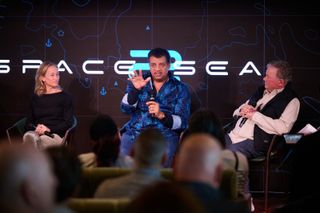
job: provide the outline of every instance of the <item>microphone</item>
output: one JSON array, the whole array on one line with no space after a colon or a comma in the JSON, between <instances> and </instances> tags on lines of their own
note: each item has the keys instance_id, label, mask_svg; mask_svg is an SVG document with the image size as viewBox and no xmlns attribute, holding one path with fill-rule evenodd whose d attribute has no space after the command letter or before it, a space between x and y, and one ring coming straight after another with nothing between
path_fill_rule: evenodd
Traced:
<instances>
[{"instance_id":1,"label":"microphone","mask_svg":"<svg viewBox=\"0 0 320 213\"><path fill-rule=\"evenodd\" d=\"M242 118L242 119L239 125L240 128L244 125L247 120L247 118Z\"/></svg>"},{"instance_id":2,"label":"microphone","mask_svg":"<svg viewBox=\"0 0 320 213\"><path fill-rule=\"evenodd\" d=\"M153 94L151 92L149 99L149 101L155 101L155 98Z\"/></svg>"},{"instance_id":3,"label":"microphone","mask_svg":"<svg viewBox=\"0 0 320 213\"><path fill-rule=\"evenodd\" d=\"M52 138L54 138L54 135L51 133L47 131L45 131L44 134Z\"/></svg>"},{"instance_id":4,"label":"microphone","mask_svg":"<svg viewBox=\"0 0 320 213\"><path fill-rule=\"evenodd\" d=\"M51 133L47 131L46 131L43 133L49 137L54 138L54 137L53 133ZM28 124L35 129L36 129L36 126L33 124Z\"/></svg>"},{"instance_id":5,"label":"microphone","mask_svg":"<svg viewBox=\"0 0 320 213\"><path fill-rule=\"evenodd\" d=\"M240 128L244 125L248 118L245 117L244 116L240 122L239 126ZM255 108L256 111L260 111L260 108L262 104L259 105L259 106Z\"/></svg>"},{"instance_id":6,"label":"microphone","mask_svg":"<svg viewBox=\"0 0 320 213\"><path fill-rule=\"evenodd\" d=\"M155 98L156 92L153 86L152 79L148 82L150 82L150 87L151 89L150 94L149 101L155 101ZM155 117L155 114L153 113L150 114L152 115L150 116Z\"/></svg>"},{"instance_id":7,"label":"microphone","mask_svg":"<svg viewBox=\"0 0 320 213\"><path fill-rule=\"evenodd\" d=\"M149 98L149 101L155 101L155 98L152 91ZM152 117L155 117L155 114L154 113L150 113Z\"/></svg>"},{"instance_id":8,"label":"microphone","mask_svg":"<svg viewBox=\"0 0 320 213\"><path fill-rule=\"evenodd\" d=\"M155 98L156 92L153 85L152 79L149 81L150 85L150 94L149 101L155 101Z\"/></svg>"}]
</instances>

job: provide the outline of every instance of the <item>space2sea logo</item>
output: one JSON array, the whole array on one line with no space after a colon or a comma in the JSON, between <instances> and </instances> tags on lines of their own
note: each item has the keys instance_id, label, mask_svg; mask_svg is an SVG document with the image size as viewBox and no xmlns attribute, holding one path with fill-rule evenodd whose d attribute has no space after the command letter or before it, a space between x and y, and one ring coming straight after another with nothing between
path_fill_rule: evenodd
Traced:
<instances>
[{"instance_id":1,"label":"space2sea logo","mask_svg":"<svg viewBox=\"0 0 320 213\"><path fill-rule=\"evenodd\" d=\"M170 70L174 70L174 75L193 75L197 72L194 66L196 62L194 61L184 61L181 56L177 51L173 50L168 50L171 57L176 62L171 63ZM118 60L114 65L114 69L116 73L121 74L129 74L130 71L135 70L149 70L149 63L136 63L136 60ZM228 74L226 67L228 65L228 61L209 61L206 65L206 70L207 74L214 76L227 76ZM256 73L259 77L261 74L252 61L248 61L239 74L240 76L246 73ZM131 50L129 55L133 58L148 58L149 50Z\"/></svg>"},{"instance_id":2,"label":"space2sea logo","mask_svg":"<svg viewBox=\"0 0 320 213\"><path fill-rule=\"evenodd\" d=\"M130 54L131 60L119 60L115 62L114 66L114 70L117 74L122 75L127 75L134 70L149 70L149 63L145 63L137 62L137 59L147 59L150 50L130 50ZM169 50L170 55L174 62L170 66L170 70L174 71L174 75L179 76L188 76L195 75L196 71L195 64L197 63L194 61L190 61L182 60L182 57L180 53L174 50ZM213 76L228 76L227 66L229 62L227 61L209 61L206 65L205 69L208 75ZM85 60L82 64L82 69L84 73L91 75L102 75L105 73L103 70L99 70L90 68L90 65L100 65L104 64L104 60ZM22 74L24 74L29 70L33 70L38 68L42 62L42 60L36 59L23 59L22 62ZM249 74L254 73L259 76L261 76L261 74L252 61L248 61L239 73L239 77L245 74ZM10 59L0 59L0 74L6 74L10 72ZM60 72L66 71L70 74L73 74L73 72L68 64L65 60L60 60L57 65Z\"/></svg>"}]
</instances>

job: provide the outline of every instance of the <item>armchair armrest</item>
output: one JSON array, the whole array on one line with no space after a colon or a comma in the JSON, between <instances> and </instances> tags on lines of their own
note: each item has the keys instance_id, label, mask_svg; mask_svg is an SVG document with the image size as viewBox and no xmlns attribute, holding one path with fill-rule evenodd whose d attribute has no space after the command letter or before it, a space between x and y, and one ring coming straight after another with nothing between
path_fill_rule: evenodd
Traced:
<instances>
[{"instance_id":1,"label":"armchair armrest","mask_svg":"<svg viewBox=\"0 0 320 213\"><path fill-rule=\"evenodd\" d=\"M67 146L69 141L71 137L71 134L74 130L77 125L77 120L75 116L73 116L73 123L71 127L66 131L62 141L62 145Z\"/></svg>"}]
</instances>

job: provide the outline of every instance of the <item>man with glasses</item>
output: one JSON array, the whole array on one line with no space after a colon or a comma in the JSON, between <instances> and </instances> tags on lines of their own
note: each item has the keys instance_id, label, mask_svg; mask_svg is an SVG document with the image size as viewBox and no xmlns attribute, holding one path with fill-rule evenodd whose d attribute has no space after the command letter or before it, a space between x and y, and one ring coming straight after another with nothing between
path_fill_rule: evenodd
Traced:
<instances>
[{"instance_id":1,"label":"man with glasses","mask_svg":"<svg viewBox=\"0 0 320 213\"><path fill-rule=\"evenodd\" d=\"M168 158L164 166L170 167L178 145L179 137L179 133L186 128L190 112L190 108L191 100L189 91L186 85L174 77L170 70L170 56L168 50L161 48L154 48L148 54L150 72L142 73L142 71L136 71L128 77L129 83L121 103L121 110L131 116L130 121L125 124L121 131L122 133L120 153L126 155L130 154L132 148L136 137L140 134L141 130L150 127L159 129L166 138L167 142Z\"/></svg>"},{"instance_id":2,"label":"man with glasses","mask_svg":"<svg viewBox=\"0 0 320 213\"><path fill-rule=\"evenodd\" d=\"M292 73L290 65L286 61L278 60L268 63L265 77L263 78L264 82L264 86L258 88L258 89L251 97L251 98L234 111L233 115L238 118L234 125L230 128L231 130L226 136L227 148L235 151L239 151L246 155L248 159L254 158L265 155L269 145L274 135L280 135L289 132L297 119L300 107L300 103L295 93L291 88Z\"/></svg>"}]
</instances>

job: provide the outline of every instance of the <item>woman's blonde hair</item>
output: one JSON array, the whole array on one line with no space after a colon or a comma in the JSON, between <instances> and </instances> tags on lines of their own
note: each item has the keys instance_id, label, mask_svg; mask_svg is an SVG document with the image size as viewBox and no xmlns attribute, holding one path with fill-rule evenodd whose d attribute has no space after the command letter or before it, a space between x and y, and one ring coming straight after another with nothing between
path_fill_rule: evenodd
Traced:
<instances>
[{"instance_id":1,"label":"woman's blonde hair","mask_svg":"<svg viewBox=\"0 0 320 213\"><path fill-rule=\"evenodd\" d=\"M58 66L54 63L49 61L46 61L42 63L38 69L35 76L35 84L34 93L39 96L40 96L46 93L46 87L42 80L41 81L40 77L44 77L48 69L48 68L52 66L56 67Z\"/></svg>"}]
</instances>

